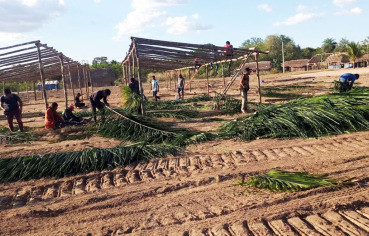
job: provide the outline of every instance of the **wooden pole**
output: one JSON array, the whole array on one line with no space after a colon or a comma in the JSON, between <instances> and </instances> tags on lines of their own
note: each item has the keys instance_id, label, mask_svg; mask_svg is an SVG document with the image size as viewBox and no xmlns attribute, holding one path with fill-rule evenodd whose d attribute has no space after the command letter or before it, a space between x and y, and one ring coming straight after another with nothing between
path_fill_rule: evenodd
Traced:
<instances>
[{"instance_id":1,"label":"wooden pole","mask_svg":"<svg viewBox=\"0 0 369 236\"><path fill-rule=\"evenodd\" d=\"M45 84L45 79L44 70L43 66L41 53L40 50L40 43L38 42L36 42L36 44L38 55L39 68L41 81L42 85L42 95L43 95L46 108L46 109L48 108L47 93L46 95Z\"/></svg>"},{"instance_id":2,"label":"wooden pole","mask_svg":"<svg viewBox=\"0 0 369 236\"><path fill-rule=\"evenodd\" d=\"M133 77L131 72L131 68L130 57L128 57L128 67L127 65L128 73L129 77L132 78Z\"/></svg>"},{"instance_id":3,"label":"wooden pole","mask_svg":"<svg viewBox=\"0 0 369 236\"><path fill-rule=\"evenodd\" d=\"M29 83L25 82L26 91L27 99L29 100L28 86L28 84Z\"/></svg>"},{"instance_id":4,"label":"wooden pole","mask_svg":"<svg viewBox=\"0 0 369 236\"><path fill-rule=\"evenodd\" d=\"M88 76L91 86L91 90L93 93L93 83L90 71L92 70L89 68L88 67L87 73L88 71Z\"/></svg>"},{"instance_id":5,"label":"wooden pole","mask_svg":"<svg viewBox=\"0 0 369 236\"><path fill-rule=\"evenodd\" d=\"M79 88L81 96L83 94L82 91L81 83L80 76L80 70L79 65L77 65L78 79ZM82 98L83 100L83 95Z\"/></svg>"},{"instance_id":6,"label":"wooden pole","mask_svg":"<svg viewBox=\"0 0 369 236\"><path fill-rule=\"evenodd\" d=\"M171 90L172 77L173 77L172 73L174 72L170 71L169 74L169 89Z\"/></svg>"},{"instance_id":7,"label":"wooden pole","mask_svg":"<svg viewBox=\"0 0 369 236\"><path fill-rule=\"evenodd\" d=\"M189 90L191 93L191 75L190 68L188 68L188 74L189 86Z\"/></svg>"},{"instance_id":8,"label":"wooden pole","mask_svg":"<svg viewBox=\"0 0 369 236\"><path fill-rule=\"evenodd\" d=\"M261 88L260 76L259 73L259 69L258 58L259 54L257 53L255 56L256 66L256 70L258 82L258 87L259 99L259 103L263 102L262 101Z\"/></svg>"},{"instance_id":9,"label":"wooden pole","mask_svg":"<svg viewBox=\"0 0 369 236\"><path fill-rule=\"evenodd\" d=\"M21 83L17 82L17 95L19 96L20 85L19 84Z\"/></svg>"},{"instance_id":10,"label":"wooden pole","mask_svg":"<svg viewBox=\"0 0 369 236\"><path fill-rule=\"evenodd\" d=\"M208 70L208 66L206 66L206 74L207 88L207 94L209 95L210 94L209 87L209 83Z\"/></svg>"},{"instance_id":11,"label":"wooden pole","mask_svg":"<svg viewBox=\"0 0 369 236\"><path fill-rule=\"evenodd\" d=\"M127 84L125 73L125 69L124 64L121 65L122 69L122 81L121 81L123 85L125 82L126 86Z\"/></svg>"},{"instance_id":12,"label":"wooden pole","mask_svg":"<svg viewBox=\"0 0 369 236\"><path fill-rule=\"evenodd\" d=\"M34 98L36 102L37 101L37 97L36 88L36 84L35 86L36 82L34 81L32 85L33 85Z\"/></svg>"},{"instance_id":13,"label":"wooden pole","mask_svg":"<svg viewBox=\"0 0 369 236\"><path fill-rule=\"evenodd\" d=\"M132 53L132 74L135 79L135 66L134 53Z\"/></svg>"},{"instance_id":14,"label":"wooden pole","mask_svg":"<svg viewBox=\"0 0 369 236\"><path fill-rule=\"evenodd\" d=\"M67 84L65 78L64 64L63 60L63 56L61 53L59 56L61 71L62 80L63 84L64 95L65 101L65 109L69 108L68 107L68 101L67 88Z\"/></svg>"},{"instance_id":15,"label":"wooden pole","mask_svg":"<svg viewBox=\"0 0 369 236\"><path fill-rule=\"evenodd\" d=\"M137 52L135 49L135 55L137 60L138 76L139 85L140 89L141 99L142 103L141 101L141 111L142 115L145 115L145 111L144 102L143 103L144 99L144 92L141 78L141 74L139 62L139 58L137 54Z\"/></svg>"},{"instance_id":16,"label":"wooden pole","mask_svg":"<svg viewBox=\"0 0 369 236\"><path fill-rule=\"evenodd\" d=\"M72 100L74 103L74 98L76 97L74 89L74 86L72 81L72 77L70 69L70 64L68 60L67 69L68 67L68 71L70 82L70 86L72 90L73 96L73 100Z\"/></svg>"},{"instance_id":17,"label":"wooden pole","mask_svg":"<svg viewBox=\"0 0 369 236\"><path fill-rule=\"evenodd\" d=\"M86 93L86 98L90 97L89 96L88 83L86 79L86 74L85 69L86 71L85 66L83 66L83 75L85 87Z\"/></svg>"},{"instance_id":18,"label":"wooden pole","mask_svg":"<svg viewBox=\"0 0 369 236\"><path fill-rule=\"evenodd\" d=\"M222 63L222 74L223 82L223 86L224 88L226 84L225 80L224 71L224 63Z\"/></svg>"}]
</instances>

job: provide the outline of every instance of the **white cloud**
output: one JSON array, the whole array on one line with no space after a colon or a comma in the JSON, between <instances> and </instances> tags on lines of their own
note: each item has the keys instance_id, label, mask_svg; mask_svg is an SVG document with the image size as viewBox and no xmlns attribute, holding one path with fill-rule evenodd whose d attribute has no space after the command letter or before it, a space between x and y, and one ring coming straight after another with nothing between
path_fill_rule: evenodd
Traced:
<instances>
[{"instance_id":1,"label":"white cloud","mask_svg":"<svg viewBox=\"0 0 369 236\"><path fill-rule=\"evenodd\" d=\"M102 1L100 0L92 0L96 3L100 3Z\"/></svg>"},{"instance_id":2,"label":"white cloud","mask_svg":"<svg viewBox=\"0 0 369 236\"><path fill-rule=\"evenodd\" d=\"M195 22L188 21L187 15L182 17L168 17L164 25L168 25L170 27L167 29L167 33L177 35L183 34L191 32L198 32L205 31L211 29L211 27L209 26L199 24Z\"/></svg>"},{"instance_id":3,"label":"white cloud","mask_svg":"<svg viewBox=\"0 0 369 236\"><path fill-rule=\"evenodd\" d=\"M317 7L315 6L308 6L304 5L300 5L297 7L297 11L300 12L304 12L317 9Z\"/></svg>"},{"instance_id":4,"label":"white cloud","mask_svg":"<svg viewBox=\"0 0 369 236\"><path fill-rule=\"evenodd\" d=\"M342 8L348 6L356 4L357 0L333 0L333 4L338 6Z\"/></svg>"},{"instance_id":5,"label":"white cloud","mask_svg":"<svg viewBox=\"0 0 369 236\"><path fill-rule=\"evenodd\" d=\"M334 15L340 16L343 15L358 15L362 14L362 9L358 7L354 8L353 8L349 10L345 10L338 12L337 11Z\"/></svg>"},{"instance_id":6,"label":"white cloud","mask_svg":"<svg viewBox=\"0 0 369 236\"><path fill-rule=\"evenodd\" d=\"M195 14L191 16L194 18L195 19L199 19L199 14Z\"/></svg>"},{"instance_id":7,"label":"white cloud","mask_svg":"<svg viewBox=\"0 0 369 236\"><path fill-rule=\"evenodd\" d=\"M33 31L39 28L43 25L60 16L65 10L65 4L64 0L12 0L10 1L2 1L0 9L0 32L3 33L13 33L13 34L29 32Z\"/></svg>"},{"instance_id":8,"label":"white cloud","mask_svg":"<svg viewBox=\"0 0 369 236\"><path fill-rule=\"evenodd\" d=\"M284 21L280 22L276 22L274 25L278 26L285 25L287 26L294 25L310 20L316 18L320 17L324 14L306 13L298 13L294 16L290 17Z\"/></svg>"},{"instance_id":9,"label":"white cloud","mask_svg":"<svg viewBox=\"0 0 369 236\"><path fill-rule=\"evenodd\" d=\"M258 4L258 9L264 10L264 11L268 12L272 12L272 7L270 5L266 4L260 4L259 6Z\"/></svg>"},{"instance_id":10,"label":"white cloud","mask_svg":"<svg viewBox=\"0 0 369 236\"><path fill-rule=\"evenodd\" d=\"M0 32L0 42L11 42L24 39L25 38L27 37L24 34L20 33L8 33Z\"/></svg>"}]
</instances>

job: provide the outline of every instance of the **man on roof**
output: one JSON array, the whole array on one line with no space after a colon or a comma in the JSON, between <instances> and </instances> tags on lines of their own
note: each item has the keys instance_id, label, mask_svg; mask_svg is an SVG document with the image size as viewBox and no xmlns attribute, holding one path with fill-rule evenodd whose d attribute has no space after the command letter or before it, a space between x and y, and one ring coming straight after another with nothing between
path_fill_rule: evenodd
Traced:
<instances>
[{"instance_id":1,"label":"man on roof","mask_svg":"<svg viewBox=\"0 0 369 236\"><path fill-rule=\"evenodd\" d=\"M353 86L354 82L358 79L359 79L359 74L356 74L346 73L342 75L341 75L339 79L339 83L340 81L342 85L340 90L344 92L351 90L351 89Z\"/></svg>"},{"instance_id":2,"label":"man on roof","mask_svg":"<svg viewBox=\"0 0 369 236\"><path fill-rule=\"evenodd\" d=\"M233 45L231 45L230 41L226 41L226 45L223 47L225 48L224 51L224 57L225 55L226 59L230 59L230 62L228 66L228 71L230 75L230 71L232 63L233 54L234 50L233 49Z\"/></svg>"}]
</instances>

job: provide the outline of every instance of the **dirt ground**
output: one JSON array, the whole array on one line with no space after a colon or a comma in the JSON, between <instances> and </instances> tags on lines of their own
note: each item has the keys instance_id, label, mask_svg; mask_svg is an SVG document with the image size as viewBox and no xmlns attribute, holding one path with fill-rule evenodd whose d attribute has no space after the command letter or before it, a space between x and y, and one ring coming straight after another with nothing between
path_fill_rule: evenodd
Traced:
<instances>
[{"instance_id":1,"label":"dirt ground","mask_svg":"<svg viewBox=\"0 0 369 236\"><path fill-rule=\"evenodd\" d=\"M0 184L0 235L206 235L369 235L369 131L366 131L314 139L261 139L248 142L233 140L213 141L190 146L180 156L154 159L148 162L136 163L128 167L59 179L46 179ZM5 158L32 154L78 150L94 147L113 147L121 143L116 140L103 138L97 135L79 140L66 140L55 142L63 135L63 131L47 132L42 129L43 121L42 112L44 108L41 100L35 102L24 94L20 95L26 102L25 115L33 113L31 118L24 118L26 126L37 127L43 138L26 144L0 144L0 157ZM267 191L246 190L236 185L244 177L258 173L262 173L275 168L291 171L305 171L316 174L326 174L335 179L352 181L352 185L335 189L321 188L306 191L275 193ZM275 87L289 85L312 85L310 95L328 93L341 73L360 73L359 86L369 86L369 68L360 68L335 71L301 72L261 76L263 87ZM203 117L189 121L178 121L176 126L208 131L220 128L221 122L206 122L206 115L212 118L234 119L238 116L216 116L210 111ZM207 83L203 80L193 82L191 92L186 91L186 96L193 96L206 92ZM161 81L161 99L173 99L176 92L173 87L170 89ZM119 87L112 87L113 94L109 100L112 107L120 107ZM222 79L210 79L210 91L222 91ZM256 76L251 75L251 101L257 101ZM63 105L63 92L50 92L50 102L56 101ZM232 87L229 94L238 95L238 81ZM281 102L281 100L265 97L262 102ZM1 120L0 125L5 126L5 121ZM39 117L35 117L35 113L42 113ZM145 84L146 91L149 84Z\"/></svg>"}]
</instances>

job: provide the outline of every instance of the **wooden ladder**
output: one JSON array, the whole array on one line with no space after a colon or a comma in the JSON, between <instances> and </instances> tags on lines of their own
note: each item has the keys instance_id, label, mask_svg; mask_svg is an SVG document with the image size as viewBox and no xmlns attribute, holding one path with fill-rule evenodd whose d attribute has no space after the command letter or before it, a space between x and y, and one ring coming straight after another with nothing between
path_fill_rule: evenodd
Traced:
<instances>
[{"instance_id":1,"label":"wooden ladder","mask_svg":"<svg viewBox=\"0 0 369 236\"><path fill-rule=\"evenodd\" d=\"M236 73L232 76L231 80L225 87L223 91L224 96L225 95L234 82L238 77L242 70L243 71L245 69L248 58L252 53L249 53L245 58L241 64L240 64L239 68L235 71Z\"/></svg>"}]
</instances>

